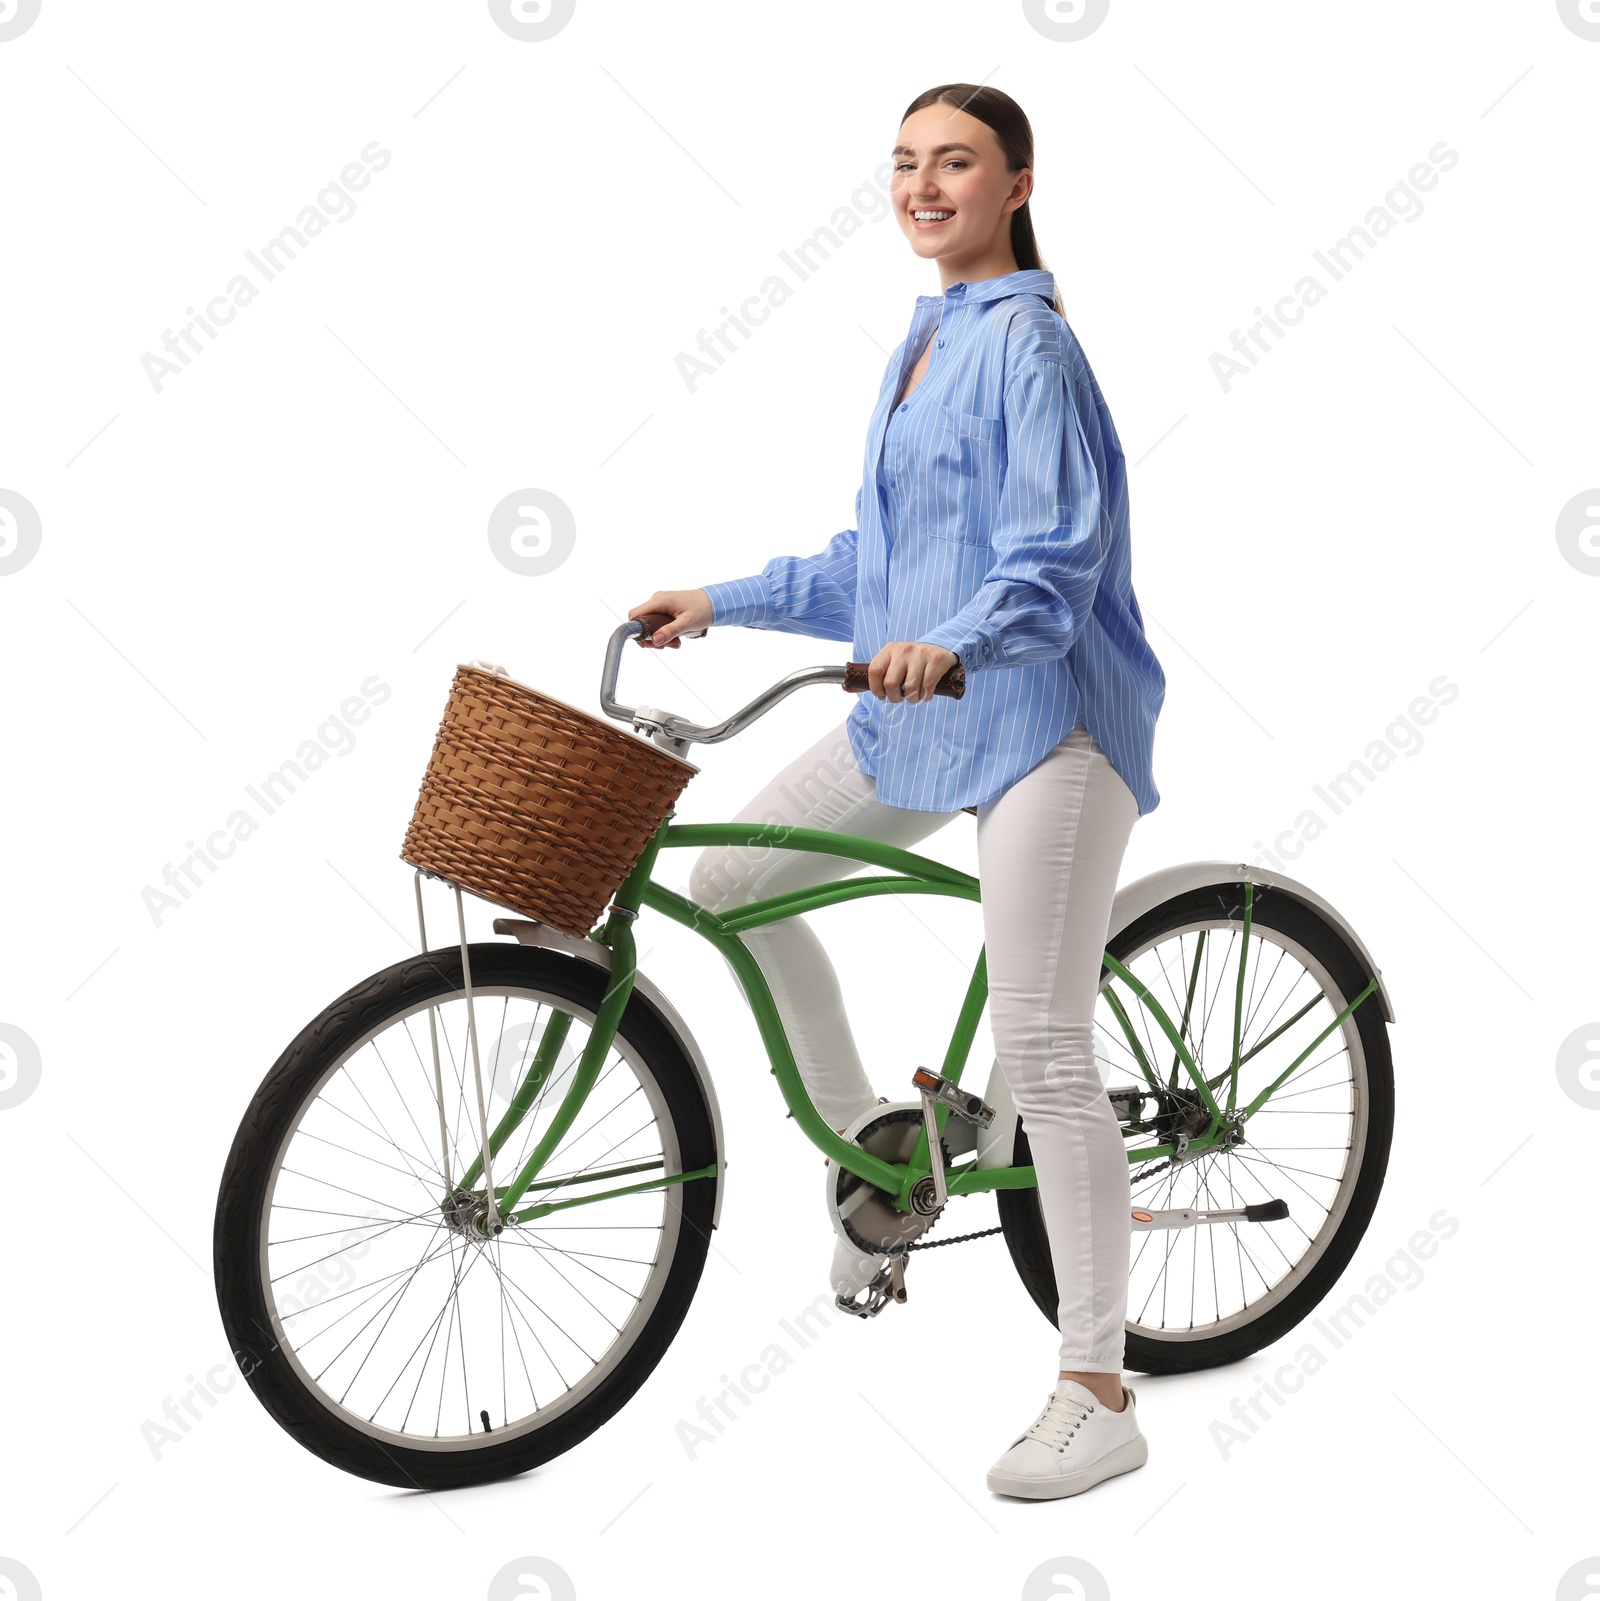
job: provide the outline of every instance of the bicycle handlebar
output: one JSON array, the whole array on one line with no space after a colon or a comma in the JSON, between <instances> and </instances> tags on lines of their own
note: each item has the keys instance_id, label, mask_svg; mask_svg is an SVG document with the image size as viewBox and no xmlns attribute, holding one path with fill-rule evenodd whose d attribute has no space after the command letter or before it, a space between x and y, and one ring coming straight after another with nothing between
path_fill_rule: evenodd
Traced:
<instances>
[{"instance_id":1,"label":"bicycle handlebar","mask_svg":"<svg viewBox=\"0 0 1600 1601\"><path fill-rule=\"evenodd\" d=\"M840 666L822 666L790 672L720 724L706 726L691 724L683 717L646 706L630 707L615 701L622 646L629 637L638 637L640 644L671 618L668 614L648 613L619 625L608 640L599 698L606 715L647 730L664 745L682 748L691 743L717 743L736 735L797 689L823 683L837 684L853 694L869 690L868 663L850 662ZM965 670L959 663L945 673L934 688L934 694L960 699L965 693ZM697 630L684 637L701 637L707 630Z\"/></svg>"},{"instance_id":2,"label":"bicycle handlebar","mask_svg":"<svg viewBox=\"0 0 1600 1601\"><path fill-rule=\"evenodd\" d=\"M934 687L933 694L961 699L965 691L965 669L958 663L947 671ZM858 693L867 691L870 687L868 675L869 663L846 662L843 686L847 692ZM639 642L642 647L658 627L673 620L671 615L662 613L645 613L635 620L640 626ZM677 637L702 638L709 630L701 629Z\"/></svg>"}]
</instances>

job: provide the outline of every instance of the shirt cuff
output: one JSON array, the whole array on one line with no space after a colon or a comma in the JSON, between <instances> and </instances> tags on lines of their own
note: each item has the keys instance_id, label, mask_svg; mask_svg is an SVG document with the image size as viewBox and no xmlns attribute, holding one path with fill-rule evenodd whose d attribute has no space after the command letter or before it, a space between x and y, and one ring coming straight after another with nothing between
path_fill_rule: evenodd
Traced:
<instances>
[{"instance_id":1,"label":"shirt cuff","mask_svg":"<svg viewBox=\"0 0 1600 1601\"><path fill-rule=\"evenodd\" d=\"M712 626L758 626L770 619L774 611L773 597L764 575L754 576L702 586L710 599L713 614Z\"/></svg>"},{"instance_id":2,"label":"shirt cuff","mask_svg":"<svg viewBox=\"0 0 1600 1601\"><path fill-rule=\"evenodd\" d=\"M965 625L961 619L955 618L921 636L918 642L937 645L954 653L965 670L972 671L996 665L999 655L988 636Z\"/></svg>"}]
</instances>

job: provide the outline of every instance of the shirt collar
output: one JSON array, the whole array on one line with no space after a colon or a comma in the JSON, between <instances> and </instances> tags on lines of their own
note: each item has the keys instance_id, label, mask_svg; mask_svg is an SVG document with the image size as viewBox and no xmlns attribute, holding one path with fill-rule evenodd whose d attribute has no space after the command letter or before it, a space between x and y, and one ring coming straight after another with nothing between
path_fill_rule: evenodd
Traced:
<instances>
[{"instance_id":1,"label":"shirt collar","mask_svg":"<svg viewBox=\"0 0 1600 1601\"><path fill-rule=\"evenodd\" d=\"M1055 281L1052 273L1043 269L1020 269L1014 272L968 284L954 284L943 296L924 295L917 298L918 306L937 304L943 302L968 303L1028 294L1040 294L1053 305L1055 297Z\"/></svg>"}]
</instances>

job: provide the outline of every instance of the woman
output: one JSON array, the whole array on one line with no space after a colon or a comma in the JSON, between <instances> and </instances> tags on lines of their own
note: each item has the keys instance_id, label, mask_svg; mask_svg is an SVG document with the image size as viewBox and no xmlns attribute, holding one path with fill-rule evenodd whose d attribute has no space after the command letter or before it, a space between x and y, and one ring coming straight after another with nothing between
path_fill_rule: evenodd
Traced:
<instances>
[{"instance_id":1,"label":"woman","mask_svg":"<svg viewBox=\"0 0 1600 1601\"><path fill-rule=\"evenodd\" d=\"M706 625L745 625L852 642L871 682L845 723L781 771L738 817L836 830L910 847L974 805L992 1025L998 1056L1031 1146L1060 1298L1060 1376L1044 1410L989 1471L990 1490L1034 1499L1069 1495L1145 1463L1148 1448L1122 1377L1131 1199L1124 1146L1093 1055L1093 1015L1117 874L1134 821L1159 803L1151 772L1153 732L1166 687L1132 590L1124 455L1101 393L1039 258L1030 216L1032 134L1022 110L1000 90L955 83L926 91L905 112L894 153L893 208L915 254L938 265L943 295L919 297L908 337L891 358L869 431L857 522L814 557L776 557L755 577L653 594L629 614L670 613L651 641L659 649ZM877 1103L855 1051L834 972L812 930L796 918L744 936L764 969L818 1111L848 1136ZM857 864L815 853L710 849L695 864L690 893L716 910L843 875ZM832 1271L835 1290L853 1296L883 1264L841 1241ZM932 699L933 686L959 662L968 673L965 697Z\"/></svg>"}]
</instances>

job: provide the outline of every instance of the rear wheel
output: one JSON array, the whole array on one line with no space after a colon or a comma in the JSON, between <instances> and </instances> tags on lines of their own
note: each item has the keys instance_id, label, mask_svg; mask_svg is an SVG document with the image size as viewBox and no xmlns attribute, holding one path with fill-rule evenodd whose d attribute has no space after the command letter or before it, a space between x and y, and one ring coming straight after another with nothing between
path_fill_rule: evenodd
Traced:
<instances>
[{"instance_id":1,"label":"rear wheel","mask_svg":"<svg viewBox=\"0 0 1600 1601\"><path fill-rule=\"evenodd\" d=\"M241 1125L223 1174L213 1240L219 1305L232 1348L255 1393L277 1421L308 1449L347 1471L388 1484L440 1489L518 1474L568 1449L608 1420L645 1381L681 1325L702 1270L712 1225L717 1175L562 1208L486 1239L480 1224L487 1192L472 1170L481 1142L459 949L439 949L398 964L354 987L303 1030L267 1075ZM516 1210L714 1165L714 1124L699 1081L677 1038L647 998L635 990L593 1089ZM594 965L543 949L490 943L471 947L472 989L488 1119L493 1129L521 1088L532 1104L493 1162L496 1189L503 1191L552 1122L587 1041L610 975Z\"/></svg>"},{"instance_id":2,"label":"rear wheel","mask_svg":"<svg viewBox=\"0 0 1600 1601\"><path fill-rule=\"evenodd\" d=\"M1347 1266L1370 1220L1385 1174L1393 1124L1393 1073L1386 1026L1375 991L1341 1022L1244 1125L1242 1143L1186 1160L1136 1163L1129 1174L1135 1209L1230 1209L1281 1198L1288 1206L1287 1218L1132 1233L1125 1361L1130 1369L1157 1374L1190 1371L1236 1361L1279 1338L1311 1313ZM1243 1106L1284 1070L1373 977L1341 932L1317 910L1276 887L1255 885L1241 1008L1238 1105ZM1212 886L1173 898L1120 932L1107 949L1156 995L1210 1083L1231 1060L1245 888L1237 884ZM1096 1018L1096 1055L1131 1150L1203 1132L1208 1116L1169 1042L1132 992L1106 968ZM1036 1189L997 1192L1000 1215L1014 1263L1033 1300L1053 1325L1057 1320L1058 1291ZM1153 1092L1110 1002L1113 990L1158 1076ZM1020 1118L1014 1130L1013 1161L1032 1160Z\"/></svg>"}]
</instances>

